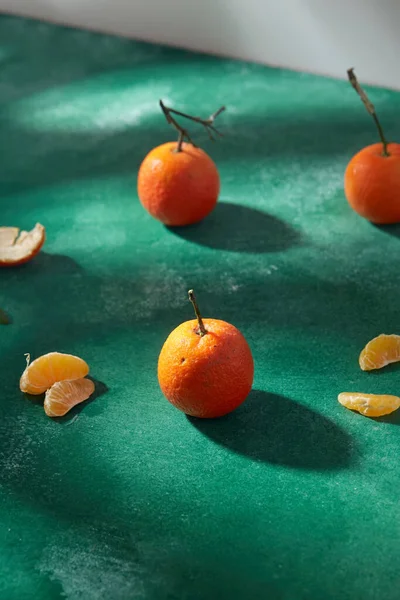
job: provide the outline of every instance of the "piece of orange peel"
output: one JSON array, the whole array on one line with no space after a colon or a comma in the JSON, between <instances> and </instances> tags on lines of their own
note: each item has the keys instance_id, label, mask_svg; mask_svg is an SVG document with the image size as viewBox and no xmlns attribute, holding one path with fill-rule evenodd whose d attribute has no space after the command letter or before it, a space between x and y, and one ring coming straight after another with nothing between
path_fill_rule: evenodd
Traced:
<instances>
[{"instance_id":1,"label":"piece of orange peel","mask_svg":"<svg viewBox=\"0 0 400 600\"><path fill-rule=\"evenodd\" d=\"M37 223L35 227L29 232L25 231L21 231L16 227L0 227L0 267L6 267L17 266L29 261L39 252L43 245L46 237L45 233L45 229L41 224Z\"/></svg>"}]
</instances>

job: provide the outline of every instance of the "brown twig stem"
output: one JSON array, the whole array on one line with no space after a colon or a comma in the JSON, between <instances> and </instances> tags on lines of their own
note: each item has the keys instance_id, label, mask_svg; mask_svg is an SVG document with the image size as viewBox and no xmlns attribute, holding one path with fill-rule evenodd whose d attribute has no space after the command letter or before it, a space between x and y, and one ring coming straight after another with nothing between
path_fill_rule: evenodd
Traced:
<instances>
[{"instance_id":1,"label":"brown twig stem","mask_svg":"<svg viewBox=\"0 0 400 600\"><path fill-rule=\"evenodd\" d=\"M388 143L384 135L383 130L377 116L374 105L370 101L364 90L361 87L354 72L353 68L347 70L349 80L352 86L360 97L367 111L373 118L378 130L380 138L382 142L383 146L383 156L390 156L387 148Z\"/></svg>"},{"instance_id":2,"label":"brown twig stem","mask_svg":"<svg viewBox=\"0 0 400 600\"><path fill-rule=\"evenodd\" d=\"M176 115L191 120L204 126L211 140L215 141L215 136L223 137L223 134L216 129L214 125L215 118L225 110L225 106L221 107L209 117L205 119L187 114L168 107L160 99L160 106L166 119L169 124L173 125L178 132L179 135L178 140L177 152L182 151L182 145L185 138L186 138L188 142L195 146L195 145L188 132L187 129L183 128L172 115Z\"/></svg>"},{"instance_id":3,"label":"brown twig stem","mask_svg":"<svg viewBox=\"0 0 400 600\"><path fill-rule=\"evenodd\" d=\"M190 302L192 303L197 319L199 327L198 328L198 332L197 330L198 335L202 336L206 335L207 332L205 328L204 323L201 316L193 290L189 290L188 294Z\"/></svg>"}]
</instances>

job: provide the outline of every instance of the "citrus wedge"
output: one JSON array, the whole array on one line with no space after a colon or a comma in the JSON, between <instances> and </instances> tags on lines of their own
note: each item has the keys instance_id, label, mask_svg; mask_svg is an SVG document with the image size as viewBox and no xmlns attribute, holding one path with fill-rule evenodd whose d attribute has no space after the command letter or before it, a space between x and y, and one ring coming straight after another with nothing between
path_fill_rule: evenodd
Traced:
<instances>
[{"instance_id":1,"label":"citrus wedge","mask_svg":"<svg viewBox=\"0 0 400 600\"><path fill-rule=\"evenodd\" d=\"M381 395L357 393L351 393L345 392L338 395L338 402L350 410L356 411L365 416L372 417L378 417L392 413L400 407L400 398L392 395Z\"/></svg>"},{"instance_id":2,"label":"citrus wedge","mask_svg":"<svg viewBox=\"0 0 400 600\"><path fill-rule=\"evenodd\" d=\"M400 336L393 334L389 335L381 334L370 341L361 352L359 359L359 363L362 370L367 371L381 368L391 363L400 361Z\"/></svg>"},{"instance_id":3,"label":"citrus wedge","mask_svg":"<svg viewBox=\"0 0 400 600\"><path fill-rule=\"evenodd\" d=\"M22 375L20 381L20 387L21 391L29 394L38 395L43 393L51 387L54 383L66 380L73 380L85 377L89 371L89 367L85 361L78 357L72 355L55 352L51 352L38 358L28 365Z\"/></svg>"},{"instance_id":4,"label":"citrus wedge","mask_svg":"<svg viewBox=\"0 0 400 600\"><path fill-rule=\"evenodd\" d=\"M39 252L45 241L45 228L38 223L30 232L22 231L15 227L0 227L0 267L16 266L29 261Z\"/></svg>"},{"instance_id":5,"label":"citrus wedge","mask_svg":"<svg viewBox=\"0 0 400 600\"><path fill-rule=\"evenodd\" d=\"M82 378L71 381L61 381L56 383L46 392L44 404L44 409L47 416L52 417L59 417L65 415L72 408L76 405L88 399L94 391L95 387L94 383L89 379Z\"/></svg>"}]
</instances>

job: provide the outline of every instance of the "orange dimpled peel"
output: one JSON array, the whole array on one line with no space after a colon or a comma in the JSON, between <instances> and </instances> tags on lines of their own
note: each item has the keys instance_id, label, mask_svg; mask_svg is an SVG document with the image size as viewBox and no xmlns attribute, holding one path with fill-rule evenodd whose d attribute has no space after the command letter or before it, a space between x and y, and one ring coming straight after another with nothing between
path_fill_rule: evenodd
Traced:
<instances>
[{"instance_id":1,"label":"orange dimpled peel","mask_svg":"<svg viewBox=\"0 0 400 600\"><path fill-rule=\"evenodd\" d=\"M163 346L158 361L158 378L161 389L166 397L174 406L188 415L203 418L220 417L236 409L247 397L252 387L254 372L253 358L249 345L240 331L229 323L216 319L202 319L192 289L188 294L196 312L196 319L184 322L171 332Z\"/></svg>"}]
</instances>

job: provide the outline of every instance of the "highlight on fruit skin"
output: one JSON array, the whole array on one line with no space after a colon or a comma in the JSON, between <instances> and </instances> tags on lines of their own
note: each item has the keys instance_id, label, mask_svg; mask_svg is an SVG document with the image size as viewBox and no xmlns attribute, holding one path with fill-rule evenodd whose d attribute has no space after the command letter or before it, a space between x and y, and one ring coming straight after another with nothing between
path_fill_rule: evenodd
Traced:
<instances>
[{"instance_id":1,"label":"highlight on fruit skin","mask_svg":"<svg viewBox=\"0 0 400 600\"><path fill-rule=\"evenodd\" d=\"M95 385L92 380L84 378L71 381L66 380L55 383L45 394L44 409L47 416L52 417L59 417L63 416L70 411L73 407L89 398L93 393L95 389Z\"/></svg>"},{"instance_id":2,"label":"highlight on fruit skin","mask_svg":"<svg viewBox=\"0 0 400 600\"><path fill-rule=\"evenodd\" d=\"M54 384L61 381L79 379L85 377L89 372L89 366L84 360L76 356L55 352L51 352L40 357L29 364L30 357L28 356L27 365L20 379L20 389L22 392L34 395L39 395L47 391Z\"/></svg>"},{"instance_id":3,"label":"highlight on fruit skin","mask_svg":"<svg viewBox=\"0 0 400 600\"><path fill-rule=\"evenodd\" d=\"M370 341L362 351L359 357L359 363L361 370L368 371L381 368L386 366L389 364L400 361L400 336L395 334L388 335L386 334L381 334Z\"/></svg>"},{"instance_id":4,"label":"highlight on fruit skin","mask_svg":"<svg viewBox=\"0 0 400 600\"><path fill-rule=\"evenodd\" d=\"M344 392L338 395L338 402L350 410L356 411L365 416L372 417L378 417L387 415L397 410L400 406L400 398L392 395L386 395L366 394L354 392Z\"/></svg>"},{"instance_id":5,"label":"highlight on fruit skin","mask_svg":"<svg viewBox=\"0 0 400 600\"><path fill-rule=\"evenodd\" d=\"M45 229L41 224L37 223L35 227L29 232L25 231L21 231L16 227L0 227L0 267L8 267L17 266L27 262L36 256L44 244L46 236Z\"/></svg>"}]
</instances>

